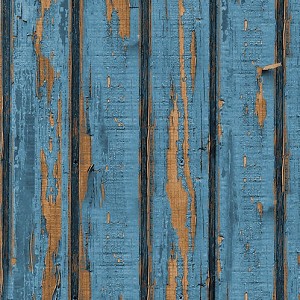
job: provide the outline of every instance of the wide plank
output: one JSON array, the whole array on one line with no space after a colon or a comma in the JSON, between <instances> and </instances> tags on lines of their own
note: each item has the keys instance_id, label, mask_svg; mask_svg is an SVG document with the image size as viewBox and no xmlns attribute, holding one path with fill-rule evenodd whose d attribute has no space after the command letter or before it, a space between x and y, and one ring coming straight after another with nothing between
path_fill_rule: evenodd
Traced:
<instances>
[{"instance_id":1,"label":"wide plank","mask_svg":"<svg viewBox=\"0 0 300 300\"><path fill-rule=\"evenodd\" d=\"M197 1L183 1L153 1L151 9L151 38L152 42L151 51L151 71L152 108L151 123L153 127L153 154L152 219L152 282L154 299L207 299L208 260L208 135L209 127L208 123L209 115L208 94L209 80L208 76L209 64L209 23L208 4Z\"/></svg>"}]
</instances>

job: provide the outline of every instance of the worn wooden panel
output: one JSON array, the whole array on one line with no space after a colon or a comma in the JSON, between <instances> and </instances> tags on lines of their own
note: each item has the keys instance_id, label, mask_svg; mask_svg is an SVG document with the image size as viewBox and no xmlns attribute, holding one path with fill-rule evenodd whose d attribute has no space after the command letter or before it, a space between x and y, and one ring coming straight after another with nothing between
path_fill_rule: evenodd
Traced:
<instances>
[{"instance_id":1,"label":"worn wooden panel","mask_svg":"<svg viewBox=\"0 0 300 300\"><path fill-rule=\"evenodd\" d=\"M152 1L152 29L151 77L152 81L152 123L154 128L153 141L153 185L152 214L153 226L152 231L153 237L152 246L153 252L152 279L154 299L192 299L207 298L206 281L208 274L208 131L208 88L209 84L208 75L208 44L209 39L208 4L195 1Z\"/></svg>"},{"instance_id":2,"label":"worn wooden panel","mask_svg":"<svg viewBox=\"0 0 300 300\"><path fill-rule=\"evenodd\" d=\"M274 1L254 2L247 1L221 1L218 13L217 28L217 44L219 48L217 55L217 103L218 148L217 153L218 166L216 171L218 192L216 237L217 272L216 299L272 299L274 284L274 200L274 112L274 69L278 65L272 65L276 59L274 55L275 40Z\"/></svg>"},{"instance_id":3,"label":"worn wooden panel","mask_svg":"<svg viewBox=\"0 0 300 300\"><path fill-rule=\"evenodd\" d=\"M0 287L1 299L296 299L300 299L299 198L299 57L299 6L296 0L230 1L169 0L163 1L103 0L1 0L0 155L0 208Z\"/></svg>"},{"instance_id":4,"label":"worn wooden panel","mask_svg":"<svg viewBox=\"0 0 300 300\"><path fill-rule=\"evenodd\" d=\"M82 189L80 193L82 228L82 246L85 250L86 264L90 272L89 279L89 291L85 291L78 297L82 299L139 299L139 161L139 55L138 32L139 9L138 1L84 1L83 8L82 39L83 56L82 67L82 92L80 100L80 154L81 169L80 174L80 185Z\"/></svg>"},{"instance_id":5,"label":"worn wooden panel","mask_svg":"<svg viewBox=\"0 0 300 300\"><path fill-rule=\"evenodd\" d=\"M38 299L67 298L68 292L68 167L68 151L69 147L68 128L68 58L69 54L68 41L68 1L45 1L37 2L16 0L10 3L11 11L6 13L11 16L13 43L5 45L11 48L11 84L10 143L10 160L9 173L10 179L9 183L11 192L9 196L9 214L5 216L9 228L8 253L7 269L5 274L3 299Z\"/></svg>"}]
</instances>

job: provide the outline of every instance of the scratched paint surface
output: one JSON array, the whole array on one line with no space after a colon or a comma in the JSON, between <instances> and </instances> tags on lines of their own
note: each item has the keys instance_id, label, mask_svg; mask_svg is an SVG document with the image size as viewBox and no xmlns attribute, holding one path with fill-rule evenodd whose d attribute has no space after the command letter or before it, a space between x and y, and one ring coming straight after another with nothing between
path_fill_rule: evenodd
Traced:
<instances>
[{"instance_id":1,"label":"scratched paint surface","mask_svg":"<svg viewBox=\"0 0 300 300\"><path fill-rule=\"evenodd\" d=\"M85 134L89 136L90 142L90 168L85 171L86 190L83 195L82 214L82 229L86 239L86 248L91 273L90 280L92 299L139 299L139 250L138 246L139 234L139 106L138 48L138 3L134 1L85 1L84 7L83 30L83 100L85 119Z\"/></svg>"},{"instance_id":2,"label":"scratched paint surface","mask_svg":"<svg viewBox=\"0 0 300 300\"><path fill-rule=\"evenodd\" d=\"M153 1L152 6L152 91L154 134L154 180L153 211L153 282L155 299L198 299L206 296L207 262L207 228L208 188L207 184L208 154L208 105L206 96L208 85L208 75L206 71L208 64L208 32L208 6L194 1ZM203 18L203 22L196 21Z\"/></svg>"},{"instance_id":3,"label":"scratched paint surface","mask_svg":"<svg viewBox=\"0 0 300 300\"><path fill-rule=\"evenodd\" d=\"M274 145L274 70L261 71L261 68L274 63L274 2L266 1L263 6L259 3L253 4L247 1L240 3L229 2L223 1L222 6L222 14L219 15L220 31L218 42L220 46L219 54L218 89L218 122L219 126L218 167L217 171L219 196L217 230L218 241L217 250L219 260L217 272L219 284L217 295L221 299L271 299L273 291L274 231L274 213L273 175L274 161L273 151Z\"/></svg>"},{"instance_id":4,"label":"scratched paint surface","mask_svg":"<svg viewBox=\"0 0 300 300\"><path fill-rule=\"evenodd\" d=\"M40 2L24 1L15 1L12 21L14 37L12 75L14 82L12 89L11 137L13 169L11 173L13 190L11 206L11 239L10 258L11 270L9 276L8 286L4 294L4 299L41 299L66 298L68 290L67 268L68 216L68 163L68 96L68 1L44 1Z\"/></svg>"},{"instance_id":5,"label":"scratched paint surface","mask_svg":"<svg viewBox=\"0 0 300 300\"><path fill-rule=\"evenodd\" d=\"M167 0L163 1L113 0L37 0L1 0L1 31L0 138L1 164L0 273L1 299L70 299L74 289L78 299L245 299L300 299L299 136L299 80L300 12L297 0L231 1ZM71 215L77 217L78 229L75 238L79 247L77 252L72 242ZM79 161L72 161L71 142L78 141ZM70 256L78 253L78 271L72 269ZM78 117L73 109L76 97L78 101ZM141 257L147 260L146 270L141 267ZM77 176L78 187L73 185L71 176ZM149 7L149 15L141 13L145 7ZM76 49L79 54L77 61L72 54ZM74 284L73 272L78 278L78 284ZM216 10L216 21L212 15L213 6ZM71 20L79 20L78 31L76 25ZM213 237L208 236L214 224ZM215 184L210 182L209 176L213 176ZM216 140L216 154L212 149ZM211 92L216 87L216 98ZM146 130L140 124L148 124ZM79 119L78 131L75 123ZM141 210L147 206L146 214Z\"/></svg>"}]
</instances>

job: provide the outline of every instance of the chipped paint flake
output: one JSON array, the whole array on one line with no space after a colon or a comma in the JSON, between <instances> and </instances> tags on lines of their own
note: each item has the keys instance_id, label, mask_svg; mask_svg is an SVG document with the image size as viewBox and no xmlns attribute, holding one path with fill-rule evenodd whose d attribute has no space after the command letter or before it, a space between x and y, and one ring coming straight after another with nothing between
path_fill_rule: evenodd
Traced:
<instances>
[{"instance_id":1,"label":"chipped paint flake","mask_svg":"<svg viewBox=\"0 0 300 300\"><path fill-rule=\"evenodd\" d=\"M197 62L197 58L196 41L196 34L194 30L192 31L191 44L190 48L191 56L191 71L192 89L194 92L195 84L196 70Z\"/></svg>"},{"instance_id":2,"label":"chipped paint flake","mask_svg":"<svg viewBox=\"0 0 300 300\"><path fill-rule=\"evenodd\" d=\"M263 204L261 202L257 202L257 210L261 218L262 218L263 214Z\"/></svg>"},{"instance_id":3,"label":"chipped paint flake","mask_svg":"<svg viewBox=\"0 0 300 300\"><path fill-rule=\"evenodd\" d=\"M243 157L243 167L246 168L247 166L247 157L245 154Z\"/></svg>"},{"instance_id":4,"label":"chipped paint flake","mask_svg":"<svg viewBox=\"0 0 300 300\"><path fill-rule=\"evenodd\" d=\"M189 194L191 198L191 205L190 209L191 215L191 237L193 248L194 246L194 239L196 232L196 220L195 197L195 193L191 177L189 155L189 137L188 108L187 85L186 80L185 63L184 56L185 58L184 45L184 30L182 20L185 10L183 4L183 0L179 0L178 4L179 6L179 32L178 30L179 38L179 53L180 75L180 79L181 97L183 101L184 111L184 136L183 145L184 167L184 173L188 189Z\"/></svg>"},{"instance_id":5,"label":"chipped paint flake","mask_svg":"<svg viewBox=\"0 0 300 300\"><path fill-rule=\"evenodd\" d=\"M119 19L119 34L123 39L130 36L130 4L129 0L106 0L107 14L107 21L110 23L112 19L112 15L115 10L117 14Z\"/></svg>"},{"instance_id":6,"label":"chipped paint flake","mask_svg":"<svg viewBox=\"0 0 300 300\"><path fill-rule=\"evenodd\" d=\"M34 248L35 242L35 237L33 232L32 232L29 243L29 270L32 274L34 271L34 267L36 259L35 254Z\"/></svg>"},{"instance_id":7,"label":"chipped paint flake","mask_svg":"<svg viewBox=\"0 0 300 300\"><path fill-rule=\"evenodd\" d=\"M44 18L46 10L50 8L51 4L51 0L40 0L41 8L41 13L40 17L37 21L36 25L35 38L35 43L34 45L37 58L38 68L38 72L36 77L37 83L36 87L37 89L37 94L40 99L41 95L40 91L41 87L43 87L46 82L47 84L47 98L49 103L51 99L51 95L54 83L55 74L54 69L49 58L45 57L42 52L42 44L43 34Z\"/></svg>"},{"instance_id":8,"label":"chipped paint flake","mask_svg":"<svg viewBox=\"0 0 300 300\"><path fill-rule=\"evenodd\" d=\"M267 114L267 106L266 101L263 96L263 91L262 72L262 68L258 68L258 74L257 78L259 90L256 95L256 107L255 112L258 117L258 122L261 128L264 126L264 122Z\"/></svg>"},{"instance_id":9,"label":"chipped paint flake","mask_svg":"<svg viewBox=\"0 0 300 300\"><path fill-rule=\"evenodd\" d=\"M48 180L49 172L45 154L44 150L40 150L41 168L41 173L42 177L41 182L41 190L42 212L45 218L46 222L46 228L48 236L48 248L45 260L45 266L43 278L43 299L52 299L57 288L57 276L56 271L55 258L58 254L59 243L61 238L61 158L59 153L58 156L58 160L54 168L53 175L56 180L57 188L57 195L55 200L53 195L47 195L48 185Z\"/></svg>"},{"instance_id":10,"label":"chipped paint flake","mask_svg":"<svg viewBox=\"0 0 300 300\"><path fill-rule=\"evenodd\" d=\"M179 239L179 248L184 264L184 274L182 282L184 293L184 299L187 299L188 275L188 256L189 242L188 229L186 226L186 220L188 204L188 194L184 188L181 180L178 176L177 156L178 148L177 144L179 136L178 137L179 115L177 103L177 99L173 97L173 109L170 113L169 138L169 148L167 154L167 176L168 180L166 186L167 193L170 203L172 215L171 218L173 227L176 231ZM174 268L174 260L168 263ZM170 279L171 281L175 279Z\"/></svg>"}]
</instances>

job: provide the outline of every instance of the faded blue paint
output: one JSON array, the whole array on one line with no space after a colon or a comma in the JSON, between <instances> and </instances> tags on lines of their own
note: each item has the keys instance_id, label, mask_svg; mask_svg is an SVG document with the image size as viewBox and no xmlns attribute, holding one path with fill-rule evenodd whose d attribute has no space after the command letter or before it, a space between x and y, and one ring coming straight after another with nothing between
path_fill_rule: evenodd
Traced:
<instances>
[{"instance_id":1,"label":"faded blue paint","mask_svg":"<svg viewBox=\"0 0 300 300\"><path fill-rule=\"evenodd\" d=\"M221 242L217 248L216 259L221 268L217 282L216 299L244 299L246 292L249 299L271 299L274 287L274 89L274 70L262 72L263 94L267 104L267 115L261 128L256 114L257 68L274 63L275 24L274 2L268 0L257 3L241 1L220 1L218 25L219 98L223 104L217 115L222 131L217 153L217 240ZM139 110L139 5L137 0L130 1L130 37L122 39L119 34L119 17L115 10L108 24L105 0L84 1L83 47L83 92L87 127L92 143L92 166L87 177L87 190L82 207L82 226L91 276L91 299L139 299L140 292L139 279L139 149L140 145ZM59 139L56 135L59 97L62 104L62 179L61 238L57 257L52 259L60 275L60 285L53 297L57 299L68 299L68 294L69 130L69 37L69 0L52 1L50 9L45 12L42 46L42 54L50 59L57 76L54 82L50 103L48 103L46 84L40 89L41 98L37 97L37 59L34 47L34 34L40 13L40 1L14 0L13 30L14 34L11 133L13 160L12 166L14 249L12 256L16 261L9 278L8 299L41 299L45 261L49 240L41 205L41 150L45 151L48 173L47 195L57 195L56 181L52 174L59 150ZM180 252L177 233L172 224L170 201L166 191L170 117L173 106L170 93L173 84L179 111L179 134L177 159L178 175L182 180L183 188L188 191L183 150L184 130L184 110L180 87L180 80L187 80L190 173L195 193L197 220L194 250L189 234L188 273L188 299L207 299L208 259L208 165L209 133L209 12L208 3L195 0L183 0L185 11L182 18L184 34L185 70L186 78L181 78L179 62L179 16L177 0L152 0L152 54L151 58L152 122L154 129L152 221L152 281L155 299L165 299L168 282L168 265L172 247L178 260L177 299L183 299L183 260ZM286 213L288 297L295 300L300 293L299 242L299 186L299 88L299 8L296 0L290 0L291 25L290 30L290 47L287 58L286 109L289 167L289 184ZM193 29L196 37L197 61L194 92L192 88L190 47ZM35 260L32 272L30 268L30 239L34 235L33 249ZM50 126L49 114L53 112L54 126ZM49 151L49 137L53 140L53 151ZM185 225L190 229L190 211ZM262 214L258 208L258 202L262 205ZM102 186L106 194L103 199Z\"/></svg>"},{"instance_id":2,"label":"faded blue paint","mask_svg":"<svg viewBox=\"0 0 300 300\"><path fill-rule=\"evenodd\" d=\"M172 246L178 262L178 275L175 279L177 283L176 299L183 299L183 288L181 283L183 276L183 262L178 243L178 235L172 224L170 201L166 192L167 176L167 154L169 146L169 139L170 113L173 108L173 103L170 95L173 84L175 97L178 97L177 103L180 114L178 131L179 135L177 161L178 177L182 179L183 188L188 192L187 184L183 169L185 164L183 152L184 128L184 110L180 84L181 79L187 81L189 149L190 173L195 195L197 220L194 250L192 247L191 235L187 236L189 246L188 261L188 291L189 299L205 298L207 294L206 281L207 277L208 229L208 96L208 56L209 23L208 4L195 1L184 1L185 12L182 19L184 34L184 57L186 80L180 76L179 23L178 1L152 1L152 56L151 60L153 116L154 132L154 171L153 204L152 220L153 224L153 271L154 293L155 299L165 299L168 280L168 263L171 256ZM192 89L191 66L191 42L193 29L196 36L197 62L194 93ZM190 229L190 220L191 214L189 208L185 225ZM192 199L189 195L188 204L190 208Z\"/></svg>"},{"instance_id":3,"label":"faded blue paint","mask_svg":"<svg viewBox=\"0 0 300 300\"><path fill-rule=\"evenodd\" d=\"M117 14L114 10L110 24L107 19L107 9L105 1L94 0L84 2L84 25L83 79L85 106L87 117L87 126L90 130L92 142L92 162L94 169L90 176L88 189L83 206L83 226L85 234L90 226L88 237L88 256L91 266L91 281L92 299L117 299L121 296L125 299L139 299L139 164L139 86L138 5L137 1L130 1L130 37L123 40L119 34L119 19ZM105 191L105 200L101 194L101 184ZM110 213L110 224L107 223L107 213ZM108 77L110 77L110 87L108 87Z\"/></svg>"},{"instance_id":4,"label":"faded blue paint","mask_svg":"<svg viewBox=\"0 0 300 300\"><path fill-rule=\"evenodd\" d=\"M241 4L232 1L222 5L220 10L228 12L223 17L219 39L219 76L220 88L218 98L222 99L223 105L219 112L222 135L217 154L220 176L219 188L220 192L220 205L219 210L220 232L215 234L221 236L220 255L221 270L217 292L217 299L243 299L248 292L248 299L271 299L273 291L274 243L274 196L273 192L274 164L274 97L273 70L265 71L262 76L263 86L263 95L267 103L267 115L261 128L256 113L256 95L259 90L257 79L257 68L274 63L274 42L275 37L274 14L274 1L255 2L247 1ZM263 211L261 216L257 204L262 203ZM247 161L244 166L244 155Z\"/></svg>"},{"instance_id":5,"label":"faded blue paint","mask_svg":"<svg viewBox=\"0 0 300 300\"><path fill-rule=\"evenodd\" d=\"M36 26L37 21L40 17L40 6L38 2L26 1L14 1L14 19L13 70L14 84L12 88L12 120L11 131L14 150L14 161L12 178L14 211L14 250L12 256L16 258L16 263L12 268L10 280L9 299L30 299L34 296L40 300L42 296L42 288L43 274L45 267L45 258L48 248L48 234L46 228L46 219L42 216L40 151L44 149L48 168L48 184L47 195L53 194L54 200L57 194L56 181L53 175L53 169L56 162L59 149L59 140L57 136L58 101L61 98L62 108L62 155L62 179L61 183L62 197L61 220L61 237L57 257L53 259L53 264L60 275L60 285L54 296L60 299L68 299L68 165L68 153L69 149L68 138L68 88L68 57L69 53L68 36L68 25L64 20L68 19L68 0L60 0L51 4L50 9L45 11L42 47L42 54L49 59L52 51L51 63L56 74L61 73L55 79L51 95L51 103L47 102L47 95L46 84L40 89L41 98L37 98L37 59L34 47ZM34 234L34 242L31 247L35 259L32 272L30 268L30 239ZM52 111L55 127L50 126L49 117ZM53 139L53 152L49 151L49 137ZM52 186L53 192L49 191ZM52 216L56 218L60 216Z\"/></svg>"}]
</instances>

